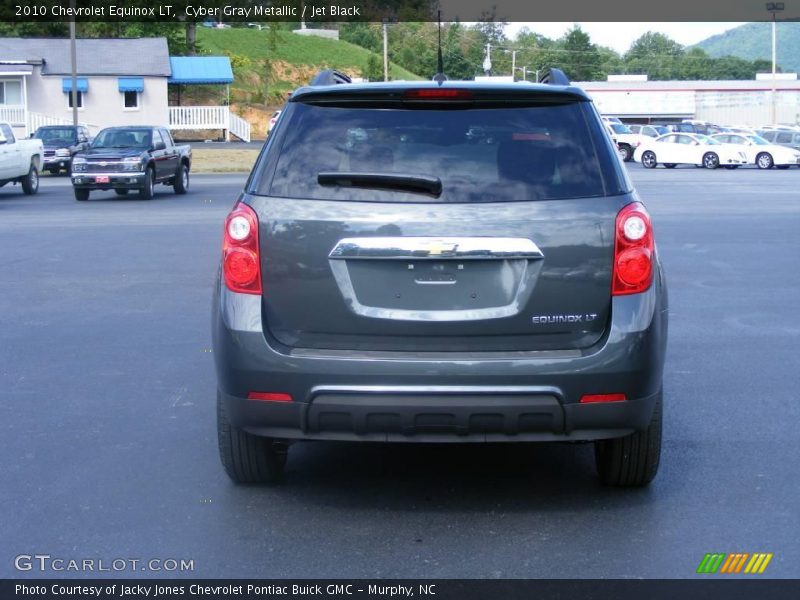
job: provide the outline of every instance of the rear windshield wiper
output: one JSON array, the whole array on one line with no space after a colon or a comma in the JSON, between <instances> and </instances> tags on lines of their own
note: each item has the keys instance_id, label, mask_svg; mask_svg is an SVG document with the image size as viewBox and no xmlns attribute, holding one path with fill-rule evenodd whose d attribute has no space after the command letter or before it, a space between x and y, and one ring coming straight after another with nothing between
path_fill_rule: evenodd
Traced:
<instances>
[{"instance_id":1,"label":"rear windshield wiper","mask_svg":"<svg viewBox=\"0 0 800 600\"><path fill-rule=\"evenodd\" d=\"M394 173L347 172L319 172L317 178L320 185L356 187L397 190L429 194L438 197L442 191L442 183L440 178L431 176Z\"/></svg>"}]
</instances>

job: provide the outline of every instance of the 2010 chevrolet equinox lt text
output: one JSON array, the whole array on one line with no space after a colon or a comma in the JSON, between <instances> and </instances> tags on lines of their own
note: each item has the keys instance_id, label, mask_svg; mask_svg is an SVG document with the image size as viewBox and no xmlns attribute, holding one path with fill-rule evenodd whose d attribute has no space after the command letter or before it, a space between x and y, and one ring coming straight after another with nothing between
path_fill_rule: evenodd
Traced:
<instances>
[{"instance_id":1,"label":"2010 chevrolet equinox lt text","mask_svg":"<svg viewBox=\"0 0 800 600\"><path fill-rule=\"evenodd\" d=\"M225 221L221 266L214 293L212 325L218 385L218 434L221 459L228 476L240 483L273 482L282 473L290 443L301 440L416 442L594 441L599 478L613 486L647 485L657 472L661 447L662 376L667 336L667 292L649 215L636 194L590 98L553 69L545 83L405 82L353 84L335 72L323 72L311 85L295 91L257 161L245 189Z\"/></svg>"}]
</instances>

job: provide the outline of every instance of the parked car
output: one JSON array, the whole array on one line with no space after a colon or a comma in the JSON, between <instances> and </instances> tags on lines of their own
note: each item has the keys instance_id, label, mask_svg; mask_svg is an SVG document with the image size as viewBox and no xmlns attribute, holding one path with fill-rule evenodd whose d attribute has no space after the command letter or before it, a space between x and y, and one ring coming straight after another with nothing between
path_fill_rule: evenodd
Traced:
<instances>
[{"instance_id":1,"label":"parked car","mask_svg":"<svg viewBox=\"0 0 800 600\"><path fill-rule=\"evenodd\" d=\"M273 112L269 120L267 128L267 134L269 135L272 131L276 124L281 113L279 109L278 111Z\"/></svg>"},{"instance_id":2,"label":"parked car","mask_svg":"<svg viewBox=\"0 0 800 600\"><path fill-rule=\"evenodd\" d=\"M44 151L41 140L33 139L16 139L11 126L5 122L0 122L0 188L9 183L15 184L19 183L24 194L29 195L35 194L39 187L39 173L42 163Z\"/></svg>"},{"instance_id":3,"label":"parked car","mask_svg":"<svg viewBox=\"0 0 800 600\"><path fill-rule=\"evenodd\" d=\"M775 129L771 130L762 130L758 132L760 137L771 143L796 150L800 150L800 132L797 132L790 129Z\"/></svg>"},{"instance_id":4,"label":"parked car","mask_svg":"<svg viewBox=\"0 0 800 600\"><path fill-rule=\"evenodd\" d=\"M83 126L69 126L60 125L56 126L47 126L39 127L31 137L42 140L44 148L44 156L43 169L53 174L63 171L70 172L72 159L74 155L89 148L90 136L88 129Z\"/></svg>"},{"instance_id":5,"label":"parked car","mask_svg":"<svg viewBox=\"0 0 800 600\"><path fill-rule=\"evenodd\" d=\"M733 166L745 164L746 158L743 152L732 147L720 143L704 135L670 133L648 141L637 148L634 159L646 168L655 168L658 164L662 164L667 168L673 168L679 164L689 164L701 166L710 169L714 169L720 166Z\"/></svg>"},{"instance_id":6,"label":"parked car","mask_svg":"<svg viewBox=\"0 0 800 600\"><path fill-rule=\"evenodd\" d=\"M641 144L642 140L640 135L632 132L626 125L619 123L606 123L610 133L617 144L619 149L619 153L622 159L627 162L632 160L636 148Z\"/></svg>"},{"instance_id":7,"label":"parked car","mask_svg":"<svg viewBox=\"0 0 800 600\"><path fill-rule=\"evenodd\" d=\"M653 138L669 133L670 131L667 127L659 125L644 125L634 124L628 126L632 133L642 135Z\"/></svg>"},{"instance_id":8,"label":"parked car","mask_svg":"<svg viewBox=\"0 0 800 600\"><path fill-rule=\"evenodd\" d=\"M794 165L800 165L800 151L787 147L771 143L758 135L728 134L718 134L711 137L722 143L736 145L745 154L748 164L755 164L761 169L769 169L775 166L783 170Z\"/></svg>"},{"instance_id":9,"label":"parked car","mask_svg":"<svg viewBox=\"0 0 800 600\"><path fill-rule=\"evenodd\" d=\"M217 422L220 457L227 473L235 483L274 482L281 474L290 442L305 440L392 442L475 442L594 441L598 472L606 484L644 486L656 475L660 454L663 368L667 330L667 293L651 220L628 178L589 96L554 69L545 78L547 84L407 81L353 84L344 76L323 72L310 85L293 92L271 141L264 150L224 223L221 263L213 296L212 333L218 385ZM477 144L467 134L478 129L486 133Z\"/></svg>"},{"instance_id":10,"label":"parked car","mask_svg":"<svg viewBox=\"0 0 800 600\"><path fill-rule=\"evenodd\" d=\"M190 145L176 145L169 131L163 127L139 126L106 128L100 132L87 150L78 154L73 158L72 181L76 200L87 201L92 190L114 190L117 195L124 196L131 191L137 191L141 199L149 199L153 197L156 184L171 185L177 194L185 194L188 189L192 155Z\"/></svg>"},{"instance_id":11,"label":"parked car","mask_svg":"<svg viewBox=\"0 0 800 600\"><path fill-rule=\"evenodd\" d=\"M608 123L623 124L623 123L619 118L615 117L605 116L601 116L602 120L606 123Z\"/></svg>"}]
</instances>

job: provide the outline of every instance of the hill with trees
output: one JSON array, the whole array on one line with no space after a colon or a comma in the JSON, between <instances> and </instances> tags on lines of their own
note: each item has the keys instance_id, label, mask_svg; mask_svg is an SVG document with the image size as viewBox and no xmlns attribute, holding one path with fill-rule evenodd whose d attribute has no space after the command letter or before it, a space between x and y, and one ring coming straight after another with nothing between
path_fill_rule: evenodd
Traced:
<instances>
[{"instance_id":1,"label":"hill with trees","mask_svg":"<svg viewBox=\"0 0 800 600\"><path fill-rule=\"evenodd\" d=\"M734 56L751 61L759 59L770 64L766 70L771 72L771 23L765 22L758 23L748 23L702 41L693 47L704 50L711 57ZM800 22L779 22L776 27L777 37L777 62L787 71L800 72Z\"/></svg>"}]
</instances>

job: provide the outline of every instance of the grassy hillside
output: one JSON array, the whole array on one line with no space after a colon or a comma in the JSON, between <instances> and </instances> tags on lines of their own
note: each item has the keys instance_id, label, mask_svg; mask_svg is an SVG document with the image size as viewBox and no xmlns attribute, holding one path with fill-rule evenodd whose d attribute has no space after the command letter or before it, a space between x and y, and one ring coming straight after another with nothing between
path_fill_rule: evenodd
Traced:
<instances>
[{"instance_id":1,"label":"grassy hillside","mask_svg":"<svg viewBox=\"0 0 800 600\"><path fill-rule=\"evenodd\" d=\"M704 50L714 57L729 55L740 57L749 60L762 59L771 61L771 23L750 23L737 27L722 34L713 36L695 45ZM777 62L782 71L800 72L800 22L778 22L777 27Z\"/></svg>"},{"instance_id":2,"label":"grassy hillside","mask_svg":"<svg viewBox=\"0 0 800 600\"><path fill-rule=\"evenodd\" d=\"M269 48L269 33L265 30L232 28L228 29L216 29L198 28L198 41L204 52L214 55L226 55L231 57L237 81L233 84L232 89L235 95L246 94L256 95L255 101L264 99L260 97L266 89L267 101L278 101L285 96L285 92L307 83L310 77L323 68L335 68L353 76L362 76L372 52L347 42L310 36L302 36L286 31L279 34L274 51ZM420 79L416 75L390 62L390 76L394 79ZM271 61L272 75L266 76L264 60ZM256 84L261 84L262 88L254 89Z\"/></svg>"},{"instance_id":3,"label":"grassy hillside","mask_svg":"<svg viewBox=\"0 0 800 600\"><path fill-rule=\"evenodd\" d=\"M266 125L271 112L283 104L288 92L309 82L316 73L325 68L334 68L355 77L363 77L370 56L376 57L382 73L382 58L363 48L343 41L294 34L288 31L281 31L272 51L268 31L242 28L212 29L198 27L197 39L203 53L213 55L225 55L231 58L235 79L231 87L231 103L235 111L250 122L255 137L262 138L266 132ZM187 103L201 104L218 102L219 89L199 87L185 89ZM390 78L395 79L421 79L418 76L390 62ZM215 94L217 98L208 102Z\"/></svg>"}]
</instances>

